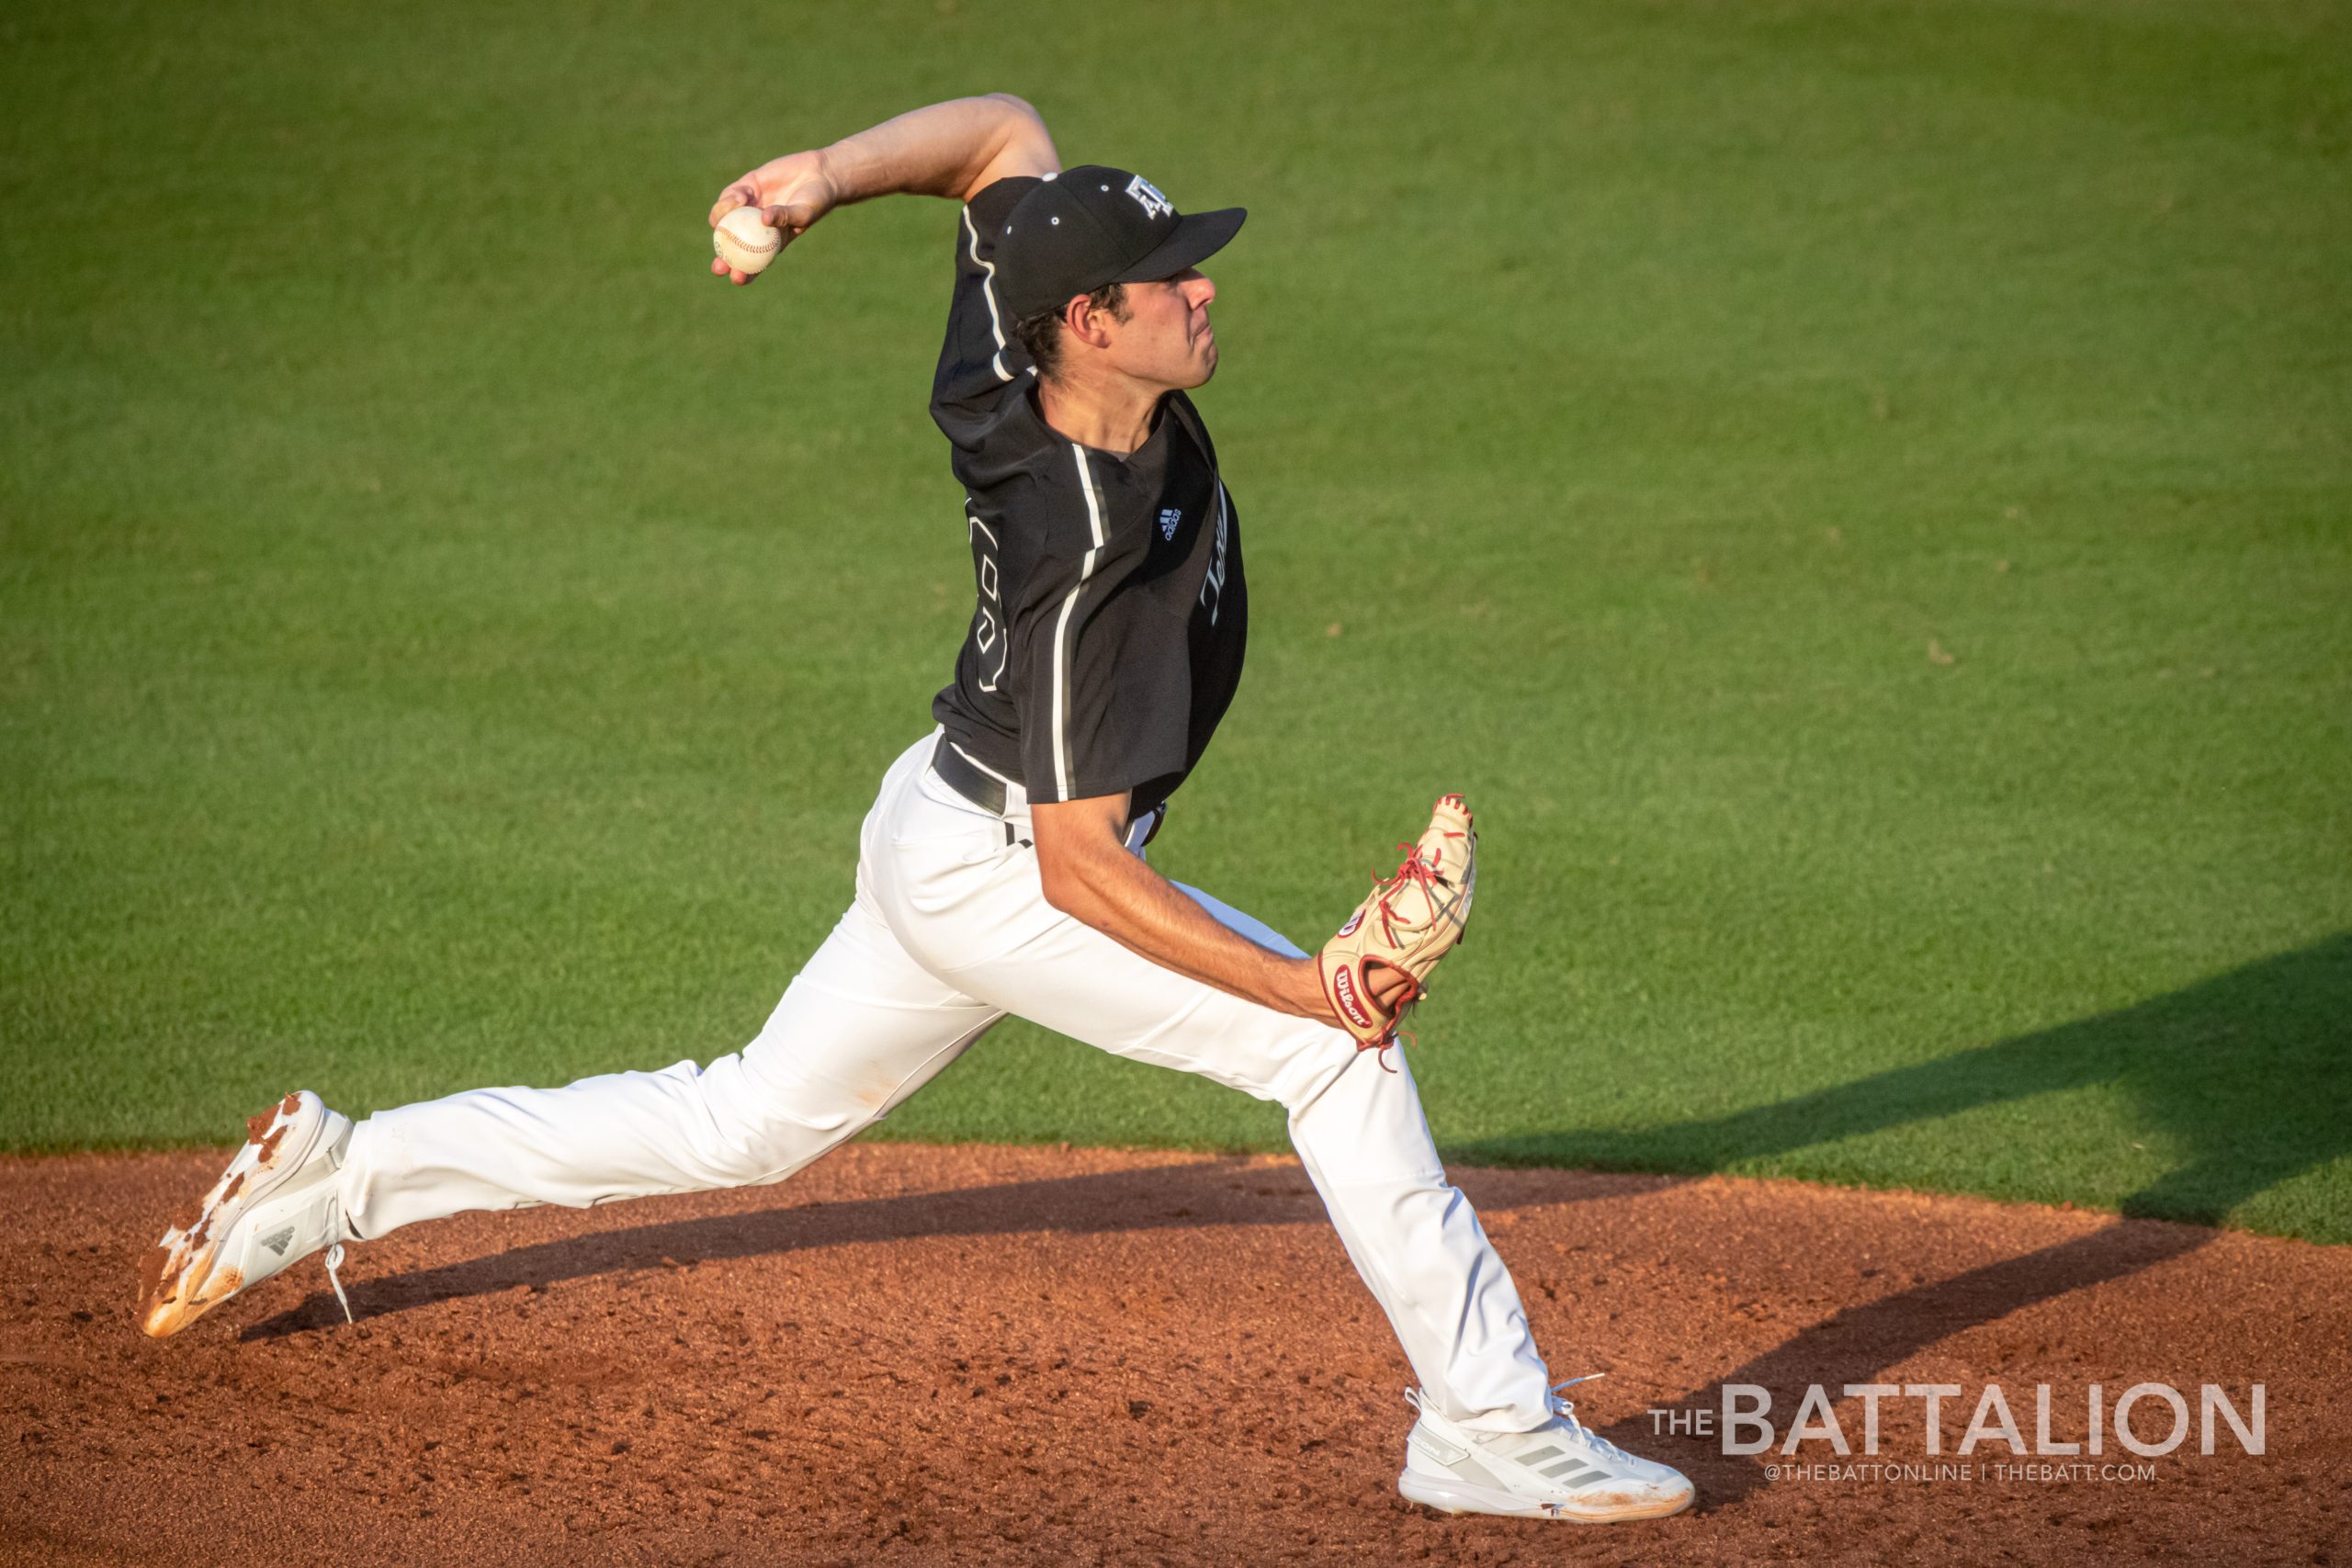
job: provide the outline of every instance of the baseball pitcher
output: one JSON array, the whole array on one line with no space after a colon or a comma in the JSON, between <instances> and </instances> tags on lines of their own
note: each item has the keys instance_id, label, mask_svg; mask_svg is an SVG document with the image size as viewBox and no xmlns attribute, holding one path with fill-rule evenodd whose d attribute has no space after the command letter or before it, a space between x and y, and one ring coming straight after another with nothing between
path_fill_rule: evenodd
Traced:
<instances>
[{"instance_id":1,"label":"baseball pitcher","mask_svg":"<svg viewBox=\"0 0 2352 1568\"><path fill-rule=\"evenodd\" d=\"M1144 175L1094 164L1063 169L1045 124L1020 98L994 96L932 105L830 145L763 164L721 191L709 220L752 207L788 247L839 208L900 192L954 199L954 286L929 407L948 444L974 574L975 609L930 730L890 762L863 828L854 900L748 1046L710 1062L587 1078L559 1089L483 1089L351 1121L301 1090L252 1119L247 1143L189 1223L168 1231L142 1266L139 1320L159 1337L311 1253L323 1251L333 1281L345 1245L458 1212L563 1204L783 1181L911 1096L1009 1013L1131 1059L1198 1074L1286 1108L1290 1137L1355 1266L1394 1327L1418 1380L1399 1489L1442 1510L1589 1521L1659 1517L1690 1505L1689 1481L1587 1430L1549 1382L1510 1277L1435 1151L1396 1025L1464 927L1475 892L1476 838L1468 807L1448 795L1400 866L1315 956L1218 899L1158 875L1144 852L1235 696L1244 664L1250 608L1238 510L1193 391L1218 367L1207 261L1243 227L1241 209L1186 213Z\"/></svg>"}]
</instances>

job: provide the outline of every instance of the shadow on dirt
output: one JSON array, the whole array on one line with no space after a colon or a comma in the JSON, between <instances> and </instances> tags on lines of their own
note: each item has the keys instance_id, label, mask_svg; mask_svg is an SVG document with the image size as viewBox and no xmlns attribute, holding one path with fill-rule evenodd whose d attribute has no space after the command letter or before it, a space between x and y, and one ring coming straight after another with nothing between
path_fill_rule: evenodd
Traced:
<instances>
[{"instance_id":1,"label":"shadow on dirt","mask_svg":"<svg viewBox=\"0 0 2352 1568\"><path fill-rule=\"evenodd\" d=\"M647 1224L523 1247L430 1269L346 1281L355 1314L363 1322L447 1299L482 1295L592 1276L862 1244L888 1244L926 1237L1133 1232L1181 1226L1321 1224L1325 1211L1302 1170L1233 1159L1209 1159L1194 1163L852 1201L807 1202L751 1213ZM341 1325L342 1315L332 1293L321 1289L294 1307L242 1330L243 1340L269 1339ZM1577 1180L1589 1198L1616 1198L1678 1185L1679 1178L1594 1174Z\"/></svg>"},{"instance_id":2,"label":"shadow on dirt","mask_svg":"<svg viewBox=\"0 0 2352 1568\"><path fill-rule=\"evenodd\" d=\"M1817 1383L1831 1393L1857 1458L1861 1457L1858 1402L1838 1396L1845 1385L1883 1382L1881 1374L1932 1343L2036 1303L2185 1256L2211 1243L2219 1233L2193 1225L2125 1220L2087 1235L1842 1311L1724 1376L1660 1402L1663 1408L1720 1408L1720 1389L1726 1383L1755 1384L1771 1392L1770 1421L1776 1433L1787 1434L1808 1385ZM1777 1450L1751 1457L1719 1454L1688 1467L1700 1489L1702 1511L1736 1503L1769 1482L1763 1465L1781 1457ZM1618 1423L1604 1435L1637 1452L1657 1452L1651 1420L1646 1416ZM1801 1452L1808 1460L1834 1458L1826 1442L1814 1441ZM1959 1419L1967 1419L1979 1391L1971 1387L1956 1406ZM1883 1459L1917 1461L1922 1455L1882 1450ZM2006 1446L1984 1450L1988 1457L2009 1458Z\"/></svg>"}]
</instances>

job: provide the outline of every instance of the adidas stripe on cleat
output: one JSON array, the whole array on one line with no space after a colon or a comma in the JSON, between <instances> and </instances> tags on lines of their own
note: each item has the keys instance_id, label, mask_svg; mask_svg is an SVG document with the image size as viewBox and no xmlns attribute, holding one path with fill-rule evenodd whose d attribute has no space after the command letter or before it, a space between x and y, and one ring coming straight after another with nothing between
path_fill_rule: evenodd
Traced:
<instances>
[{"instance_id":1,"label":"adidas stripe on cleat","mask_svg":"<svg viewBox=\"0 0 2352 1568\"><path fill-rule=\"evenodd\" d=\"M1418 1389L1406 1394L1419 1415L1408 1440L1408 1463L1397 1483L1407 1499L1448 1513L1479 1513L1586 1523L1605 1523L1668 1517L1690 1506L1696 1494L1689 1480L1668 1466L1634 1456L1585 1427L1574 1416L1572 1404L1557 1396L1565 1382L1552 1390L1552 1420L1530 1433L1484 1433L1464 1428L1438 1413Z\"/></svg>"},{"instance_id":2,"label":"adidas stripe on cleat","mask_svg":"<svg viewBox=\"0 0 2352 1568\"><path fill-rule=\"evenodd\" d=\"M351 1238L341 1216L337 1179L354 1126L349 1119L327 1109L315 1094L299 1090L247 1122L248 1140L197 1209L168 1229L141 1262L137 1317L142 1330L157 1338L174 1334L223 1301L325 1247L329 1277L348 1319L351 1313L337 1273L345 1241Z\"/></svg>"}]
</instances>

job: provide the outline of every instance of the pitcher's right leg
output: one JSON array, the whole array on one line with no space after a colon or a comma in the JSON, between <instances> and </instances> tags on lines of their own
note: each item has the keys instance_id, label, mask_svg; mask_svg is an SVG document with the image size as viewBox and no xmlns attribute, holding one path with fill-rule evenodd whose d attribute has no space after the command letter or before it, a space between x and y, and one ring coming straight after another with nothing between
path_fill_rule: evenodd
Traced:
<instances>
[{"instance_id":1,"label":"pitcher's right leg","mask_svg":"<svg viewBox=\"0 0 2352 1568\"><path fill-rule=\"evenodd\" d=\"M378 1113L354 1128L339 1190L352 1236L374 1239L399 1226L463 1212L550 1204L586 1206L626 1198L780 1181L858 1132L930 1080L1002 1015L923 971L862 900L854 904L789 987L759 1036L742 1051L710 1062L590 1077L560 1089L487 1088Z\"/></svg>"},{"instance_id":2,"label":"pitcher's right leg","mask_svg":"<svg viewBox=\"0 0 2352 1568\"><path fill-rule=\"evenodd\" d=\"M302 1090L252 1121L247 1144L209 1194L172 1225L142 1266L139 1319L150 1334L170 1335L244 1288L324 1247L332 1269L343 1241L378 1237L401 1225L463 1212L546 1204L589 1205L622 1198L779 1181L861 1130L932 1078L1002 1015L916 964L880 917L862 868L857 899L791 984L759 1036L745 1049L710 1063L590 1077L560 1089L485 1089L381 1112L356 1127ZM890 843L908 780L929 752L929 739L909 747L887 773L864 838ZM911 863L950 874L964 863L960 844L925 840L910 852Z\"/></svg>"},{"instance_id":3,"label":"pitcher's right leg","mask_svg":"<svg viewBox=\"0 0 2352 1568\"><path fill-rule=\"evenodd\" d=\"M484 1089L379 1113L356 1126L302 1090L252 1120L247 1143L207 1197L168 1229L142 1263L138 1321L153 1336L173 1335L232 1296L324 1248L333 1282L342 1242L379 1236L400 1225L459 1213L551 1203L582 1206L621 1198L779 1181L867 1125L933 1077L1001 1016L922 971L863 901L853 905L792 985L752 1044L709 1064L591 1077L559 1089Z\"/></svg>"},{"instance_id":4,"label":"pitcher's right leg","mask_svg":"<svg viewBox=\"0 0 2352 1568\"><path fill-rule=\"evenodd\" d=\"M327 1250L327 1274L341 1299L340 1245L470 1209L589 1202L781 1181L923 1087L1002 1015L922 971L863 900L852 906L790 986L752 1045L701 1067L684 1062L657 1072L618 1072L556 1089L481 1089L375 1114L356 1126L303 1089L251 1120L244 1146L209 1194L151 1248L139 1282L139 1326L165 1337L310 1254Z\"/></svg>"}]
</instances>

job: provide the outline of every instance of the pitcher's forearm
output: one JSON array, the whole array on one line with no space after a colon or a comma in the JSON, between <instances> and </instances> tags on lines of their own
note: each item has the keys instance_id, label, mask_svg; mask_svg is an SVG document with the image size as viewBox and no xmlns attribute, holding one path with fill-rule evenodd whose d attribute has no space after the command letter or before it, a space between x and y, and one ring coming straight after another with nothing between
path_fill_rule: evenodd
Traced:
<instances>
[{"instance_id":1,"label":"pitcher's forearm","mask_svg":"<svg viewBox=\"0 0 2352 1568\"><path fill-rule=\"evenodd\" d=\"M1332 1022L1313 964L1268 950L1222 925L1198 904L1125 850L1114 847L1102 853L1073 857L1054 879L1047 897L1060 909L1154 963L1246 999L1284 1012Z\"/></svg>"},{"instance_id":2,"label":"pitcher's forearm","mask_svg":"<svg viewBox=\"0 0 2352 1568\"><path fill-rule=\"evenodd\" d=\"M923 194L965 200L993 179L992 170L1016 164L1007 172L1028 172L1031 165L1055 168L1053 144L1042 120L1025 101L1008 94L994 94L927 105L820 149L820 166L843 204L891 194Z\"/></svg>"}]
</instances>

